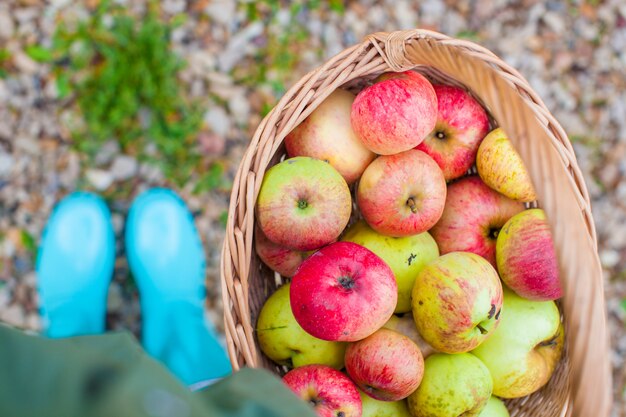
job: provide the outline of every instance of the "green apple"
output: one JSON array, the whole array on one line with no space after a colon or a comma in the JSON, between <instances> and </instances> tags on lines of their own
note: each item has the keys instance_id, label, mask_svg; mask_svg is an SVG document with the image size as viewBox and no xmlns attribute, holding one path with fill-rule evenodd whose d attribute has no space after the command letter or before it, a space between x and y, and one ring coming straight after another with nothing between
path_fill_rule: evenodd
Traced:
<instances>
[{"instance_id":1,"label":"green apple","mask_svg":"<svg viewBox=\"0 0 626 417\"><path fill-rule=\"evenodd\" d=\"M426 264L439 256L439 251L436 242L427 231L419 234L405 237L391 237L380 234L373 230L365 221L361 220L348 228L341 240L359 244L369 249L385 261L392 270L398 285L398 300L395 313L402 313L411 311L411 292L417 275Z\"/></svg>"},{"instance_id":2,"label":"green apple","mask_svg":"<svg viewBox=\"0 0 626 417\"><path fill-rule=\"evenodd\" d=\"M424 376L420 385L416 391L408 397L408 406L413 417L455 417L459 416L468 417L478 416L492 394L493 383L489 371L481 361L469 353L455 354L434 353L426 359Z\"/></svg>"},{"instance_id":3,"label":"green apple","mask_svg":"<svg viewBox=\"0 0 626 417\"><path fill-rule=\"evenodd\" d=\"M295 368L311 364L317 364L326 365L338 369L343 368L346 343L325 341L315 338L302 329L295 319L290 306L289 291L290 283L282 286L268 298L261 310L257 323L257 334L261 350L271 359L280 364Z\"/></svg>"},{"instance_id":4,"label":"green apple","mask_svg":"<svg viewBox=\"0 0 626 417\"><path fill-rule=\"evenodd\" d=\"M524 299L505 287L504 294L504 310L500 324L492 336L477 348L471 352L483 361L491 373L494 383L494 395L504 398L516 398L528 395L538 390L548 382L561 356L564 342L564 334L560 319L560 313L554 301L541 302Z\"/></svg>"},{"instance_id":5,"label":"green apple","mask_svg":"<svg viewBox=\"0 0 626 417\"><path fill-rule=\"evenodd\" d=\"M453 353L467 352L478 346L490 336L498 325L502 306L502 285L496 271L488 261L474 253L466 252L451 252L440 257L426 265L417 276L412 295L412 305L413 315L418 331L424 340L440 352Z\"/></svg>"},{"instance_id":6,"label":"green apple","mask_svg":"<svg viewBox=\"0 0 626 417\"><path fill-rule=\"evenodd\" d=\"M264 173L256 204L256 219L258 225L269 240L283 247L298 251L309 251L318 249L336 240L348 224L352 208L352 201L350 191L344 178L329 163L309 157L293 157L273 166Z\"/></svg>"},{"instance_id":7,"label":"green apple","mask_svg":"<svg viewBox=\"0 0 626 417\"><path fill-rule=\"evenodd\" d=\"M397 401L379 401L365 394L359 390L362 403L362 417L412 417L409 412L407 404L405 400Z\"/></svg>"},{"instance_id":8,"label":"green apple","mask_svg":"<svg viewBox=\"0 0 626 417\"><path fill-rule=\"evenodd\" d=\"M478 417L511 417L506 407L502 401L496 397L492 396L489 399L486 405L481 412Z\"/></svg>"},{"instance_id":9,"label":"green apple","mask_svg":"<svg viewBox=\"0 0 626 417\"><path fill-rule=\"evenodd\" d=\"M423 339L417 330L415 323L411 314L406 314L399 316L394 314L382 327L401 333L411 339L419 348L424 358L426 358L437 351Z\"/></svg>"}]
</instances>

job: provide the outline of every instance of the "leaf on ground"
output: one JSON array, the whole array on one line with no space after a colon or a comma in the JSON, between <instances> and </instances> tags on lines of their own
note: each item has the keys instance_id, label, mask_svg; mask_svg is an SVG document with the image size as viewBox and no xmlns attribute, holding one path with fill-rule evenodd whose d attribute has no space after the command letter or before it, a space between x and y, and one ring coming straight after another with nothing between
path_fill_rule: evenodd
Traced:
<instances>
[{"instance_id":1,"label":"leaf on ground","mask_svg":"<svg viewBox=\"0 0 626 417\"><path fill-rule=\"evenodd\" d=\"M53 54L51 50L44 47L40 45L30 45L25 49L25 53L31 58L36 61L42 63L49 62L53 60Z\"/></svg>"}]
</instances>

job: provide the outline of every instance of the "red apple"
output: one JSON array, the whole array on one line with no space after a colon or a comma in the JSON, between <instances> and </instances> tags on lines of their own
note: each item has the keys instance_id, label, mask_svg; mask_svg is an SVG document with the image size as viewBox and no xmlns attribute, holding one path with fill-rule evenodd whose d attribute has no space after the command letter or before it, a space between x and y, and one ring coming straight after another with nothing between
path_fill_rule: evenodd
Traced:
<instances>
[{"instance_id":1,"label":"red apple","mask_svg":"<svg viewBox=\"0 0 626 417\"><path fill-rule=\"evenodd\" d=\"M392 270L383 260L369 250L357 244L349 242L337 242L324 247L305 260L300 266L293 277L290 292L291 306L296 320L305 331L320 339L332 341L355 341L365 338L383 326L393 313L397 300L397 286Z\"/></svg>"},{"instance_id":2,"label":"red apple","mask_svg":"<svg viewBox=\"0 0 626 417\"><path fill-rule=\"evenodd\" d=\"M430 155L441 168L447 181L464 175L474 164L479 146L482 140L489 131L489 121L486 113L482 106L464 90L458 87L442 85L435 85L434 88L437 95L438 105L438 115L435 128L417 148Z\"/></svg>"},{"instance_id":3,"label":"red apple","mask_svg":"<svg viewBox=\"0 0 626 417\"><path fill-rule=\"evenodd\" d=\"M316 249L336 240L348 223L352 207L350 191L343 177L329 164L323 161L308 157L295 157L284 161L272 167L265 173L258 195L256 208L258 224L269 240L277 244L298 251L308 251Z\"/></svg>"},{"instance_id":4,"label":"red apple","mask_svg":"<svg viewBox=\"0 0 626 417\"><path fill-rule=\"evenodd\" d=\"M407 397L416 390L422 380L424 369L424 360L421 352L417 345L407 337L397 332L383 328L366 338L348 346L345 357L346 370L353 381L367 394L375 399L385 401L397 401Z\"/></svg>"},{"instance_id":5,"label":"red apple","mask_svg":"<svg viewBox=\"0 0 626 417\"><path fill-rule=\"evenodd\" d=\"M497 239L496 252L497 263L500 276L507 286L521 297L535 301L543 301L556 300L562 296L562 289L560 284L557 260L551 233L544 211L540 209L530 209L517 214L510 219L503 227Z\"/></svg>"},{"instance_id":6,"label":"red apple","mask_svg":"<svg viewBox=\"0 0 626 417\"><path fill-rule=\"evenodd\" d=\"M362 405L359 393L353 382L344 374L330 367L322 365L307 365L290 371L283 378L283 382L299 397L313 406L319 417L360 417L362 412Z\"/></svg>"},{"instance_id":7,"label":"red apple","mask_svg":"<svg viewBox=\"0 0 626 417\"><path fill-rule=\"evenodd\" d=\"M448 187L445 208L440 219L430 232L436 241L441 254L458 251L471 252L484 257L495 267L495 249L497 236L501 228L511 217L524 209L523 204L510 199L488 187L478 176L468 176L452 183Z\"/></svg>"},{"instance_id":8,"label":"red apple","mask_svg":"<svg viewBox=\"0 0 626 417\"><path fill-rule=\"evenodd\" d=\"M255 250L260 258L269 268L285 277L292 277L298 267L309 254L308 252L296 251L277 244L269 240L258 226L255 230Z\"/></svg>"},{"instance_id":9,"label":"red apple","mask_svg":"<svg viewBox=\"0 0 626 417\"><path fill-rule=\"evenodd\" d=\"M373 161L364 172L358 186L357 197L358 203L362 216L373 229L383 235L398 237L413 235L427 231L438 221L442 214L446 198L446 183L442 172L434 160L423 152L414 149L394 155L382 156Z\"/></svg>"},{"instance_id":10,"label":"red apple","mask_svg":"<svg viewBox=\"0 0 626 417\"><path fill-rule=\"evenodd\" d=\"M351 117L352 126L357 135L369 149L376 153L384 155L394 154L411 149L418 145L434 128L437 116L437 99L434 89L428 80L420 74L413 72L408 72L399 75L393 74L386 77L381 77L381 81L361 91L357 96L352 106Z\"/></svg>"},{"instance_id":11,"label":"red apple","mask_svg":"<svg viewBox=\"0 0 626 417\"><path fill-rule=\"evenodd\" d=\"M348 91L337 89L329 96L299 125L286 136L285 145L289 156L308 156L329 162L344 178L348 184L354 183L376 155L364 146L352 128L350 119L351 109L355 96Z\"/></svg>"}]
</instances>

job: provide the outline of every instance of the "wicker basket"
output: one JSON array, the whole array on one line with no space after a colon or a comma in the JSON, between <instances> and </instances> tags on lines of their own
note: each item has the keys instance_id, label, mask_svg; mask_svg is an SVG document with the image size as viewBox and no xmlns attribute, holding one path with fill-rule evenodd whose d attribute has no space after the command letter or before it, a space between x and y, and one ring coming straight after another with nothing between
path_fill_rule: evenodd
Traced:
<instances>
[{"instance_id":1,"label":"wicker basket","mask_svg":"<svg viewBox=\"0 0 626 417\"><path fill-rule=\"evenodd\" d=\"M222 256L221 273L228 350L234 368L260 366L282 373L258 350L254 330L257 315L264 301L281 284L281 278L262 264L253 250L253 232L255 224L255 203L265 171L284 156L283 138L313 111L332 91L340 86L357 90L363 85L363 80L371 79L382 72L415 69L435 81L466 87L477 98L508 133L526 164L536 189L540 204L550 221L560 266L564 297L561 304L567 333L566 353L549 384L532 396L507 402L512 416L546 417L551 416L607 417L610 411L612 390L601 270L597 254L596 238L588 194L567 135L523 77L488 50L471 42L454 39L432 31L413 30L369 35L363 43L347 49L304 77L292 87L260 124L241 163L234 183Z\"/></svg>"}]
</instances>

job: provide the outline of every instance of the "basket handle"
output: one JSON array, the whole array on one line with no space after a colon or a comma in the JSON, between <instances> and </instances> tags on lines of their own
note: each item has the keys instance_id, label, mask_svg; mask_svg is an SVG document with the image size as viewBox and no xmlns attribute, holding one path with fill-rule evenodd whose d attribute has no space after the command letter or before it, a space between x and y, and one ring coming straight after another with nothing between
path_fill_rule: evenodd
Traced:
<instances>
[{"instance_id":1,"label":"basket handle","mask_svg":"<svg viewBox=\"0 0 626 417\"><path fill-rule=\"evenodd\" d=\"M375 33L366 38L378 52L391 70L400 71L421 65L433 66L467 86L483 103L507 133L526 165L550 224L559 261L560 275L564 292L563 304L568 346L571 363L570 372L570 406L565 414L579 417L595 416L606 417L610 414L612 388L609 355L609 346L606 324L602 273L597 251L596 234L592 218L588 193L567 135L522 75L502 61L490 51L469 41L453 39L439 33L419 30L388 33Z\"/></svg>"}]
</instances>

